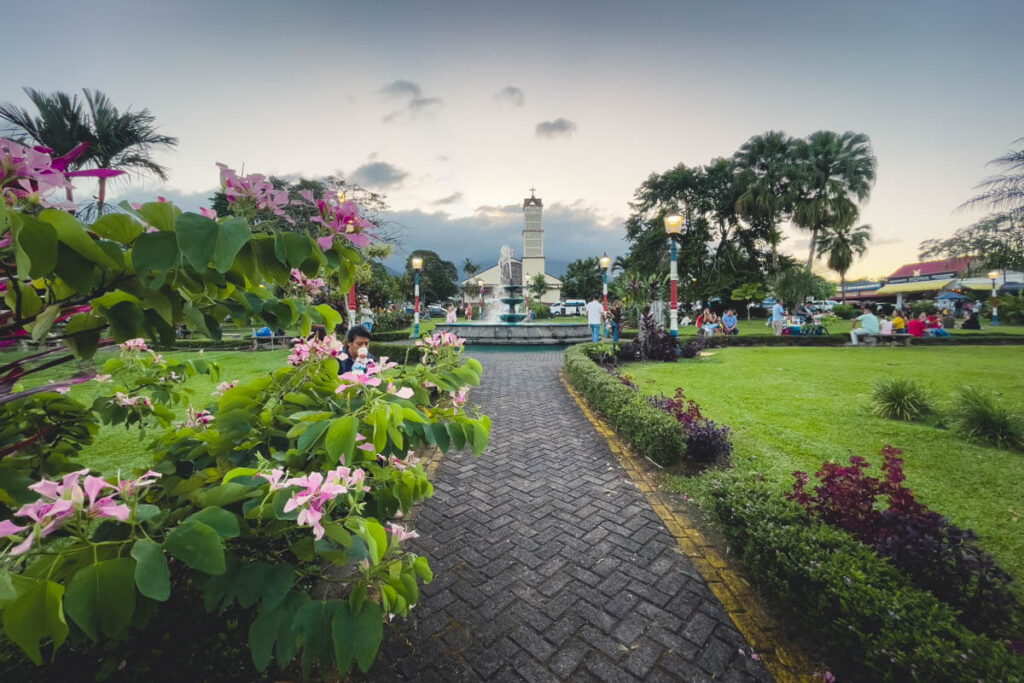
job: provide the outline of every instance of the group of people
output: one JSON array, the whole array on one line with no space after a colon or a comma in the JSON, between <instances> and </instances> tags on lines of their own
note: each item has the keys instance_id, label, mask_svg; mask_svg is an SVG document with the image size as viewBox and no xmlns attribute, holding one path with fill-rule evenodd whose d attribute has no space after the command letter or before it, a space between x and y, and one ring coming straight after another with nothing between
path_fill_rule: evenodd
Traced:
<instances>
[{"instance_id":1,"label":"group of people","mask_svg":"<svg viewBox=\"0 0 1024 683\"><path fill-rule=\"evenodd\" d=\"M706 336L723 335L739 335L738 322L738 318L734 309L727 309L724 314L720 316L714 311L706 307L697 317L695 324L698 334Z\"/></svg>"},{"instance_id":2,"label":"group of people","mask_svg":"<svg viewBox=\"0 0 1024 683\"><path fill-rule=\"evenodd\" d=\"M851 331L851 344L857 346L861 337L868 335L874 336L907 335L920 338L925 336L944 337L950 336L949 331L945 329L941 316L934 312L930 314L922 312L915 318L896 307L890 315L886 314L877 317L867 306L861 306L861 314L854 320L854 327ZM977 317L972 314L962 326L966 329L981 329ZM968 326L972 323L978 327Z\"/></svg>"}]
</instances>

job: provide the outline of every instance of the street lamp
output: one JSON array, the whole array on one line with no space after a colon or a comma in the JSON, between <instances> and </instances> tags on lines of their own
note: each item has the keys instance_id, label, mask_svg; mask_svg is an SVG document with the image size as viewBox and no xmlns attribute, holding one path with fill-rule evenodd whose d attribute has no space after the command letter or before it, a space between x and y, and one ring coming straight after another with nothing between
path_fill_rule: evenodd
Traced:
<instances>
[{"instance_id":1,"label":"street lamp","mask_svg":"<svg viewBox=\"0 0 1024 683\"><path fill-rule=\"evenodd\" d=\"M675 214L664 217L665 229L670 241L670 278L671 282L670 323L670 332L672 336L678 337L678 283L677 260L677 248L674 236L679 235L682 231L684 220L682 216Z\"/></svg>"},{"instance_id":2,"label":"street lamp","mask_svg":"<svg viewBox=\"0 0 1024 683\"><path fill-rule=\"evenodd\" d=\"M411 262L414 272L414 299L414 338L419 338L420 332L420 273L423 263L423 259L419 257L412 257Z\"/></svg>"},{"instance_id":3,"label":"street lamp","mask_svg":"<svg viewBox=\"0 0 1024 683\"><path fill-rule=\"evenodd\" d=\"M484 316L484 304L485 284L482 278L477 278L476 281L480 288L480 301L478 314L478 318L482 320Z\"/></svg>"},{"instance_id":4,"label":"street lamp","mask_svg":"<svg viewBox=\"0 0 1024 683\"><path fill-rule=\"evenodd\" d=\"M996 269L988 273L988 276L992 283L992 315L991 326L999 326L997 303L998 303L997 296L996 281L1000 274Z\"/></svg>"},{"instance_id":5,"label":"street lamp","mask_svg":"<svg viewBox=\"0 0 1024 683\"><path fill-rule=\"evenodd\" d=\"M600 265L603 272L603 306L605 323L602 324L602 329L607 324L608 304L608 270L611 262L610 258L605 251L600 259Z\"/></svg>"}]
</instances>

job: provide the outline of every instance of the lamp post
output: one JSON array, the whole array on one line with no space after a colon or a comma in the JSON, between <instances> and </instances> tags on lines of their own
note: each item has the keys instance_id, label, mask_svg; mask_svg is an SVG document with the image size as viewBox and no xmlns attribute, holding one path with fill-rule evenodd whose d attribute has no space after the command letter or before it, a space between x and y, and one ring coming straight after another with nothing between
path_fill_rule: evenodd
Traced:
<instances>
[{"instance_id":1,"label":"lamp post","mask_svg":"<svg viewBox=\"0 0 1024 683\"><path fill-rule=\"evenodd\" d=\"M600 264L603 274L603 300L604 322L601 327L604 329L607 324L608 304L608 271L611 261L610 257L605 252L600 259Z\"/></svg>"},{"instance_id":2,"label":"lamp post","mask_svg":"<svg viewBox=\"0 0 1024 683\"><path fill-rule=\"evenodd\" d=\"M414 331L413 338L419 338L420 332L420 273L423 263L423 259L419 257L413 257L411 261L414 272Z\"/></svg>"},{"instance_id":3,"label":"lamp post","mask_svg":"<svg viewBox=\"0 0 1024 683\"><path fill-rule=\"evenodd\" d=\"M991 326L1000 326L998 318L997 297L996 281L999 276L999 271L993 270L988 273L988 276L992 283L992 315Z\"/></svg>"},{"instance_id":4,"label":"lamp post","mask_svg":"<svg viewBox=\"0 0 1024 683\"><path fill-rule=\"evenodd\" d=\"M476 281L480 288L480 301L479 305L478 318L482 321L484 314L484 306L485 284L482 278L478 278Z\"/></svg>"},{"instance_id":5,"label":"lamp post","mask_svg":"<svg viewBox=\"0 0 1024 683\"><path fill-rule=\"evenodd\" d=\"M678 282L677 259L677 247L674 237L681 233L684 221L683 217L675 213L664 218L665 229L670 241L670 290L671 294L670 309L670 332L672 336L678 337Z\"/></svg>"}]
</instances>

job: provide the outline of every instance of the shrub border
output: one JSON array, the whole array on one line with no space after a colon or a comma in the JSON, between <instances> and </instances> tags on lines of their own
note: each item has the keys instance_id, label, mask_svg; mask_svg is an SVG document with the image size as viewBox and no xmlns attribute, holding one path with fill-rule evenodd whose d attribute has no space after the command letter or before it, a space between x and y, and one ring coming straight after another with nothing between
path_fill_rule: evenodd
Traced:
<instances>
[{"instance_id":1,"label":"shrub border","mask_svg":"<svg viewBox=\"0 0 1024 683\"><path fill-rule=\"evenodd\" d=\"M660 466L667 466L686 462L686 438L680 425L675 418L651 405L642 394L624 385L589 358L588 351L598 346L590 343L571 346L565 352L564 368L566 376L574 387L584 398L588 405L604 416L615 430L620 435L639 453Z\"/></svg>"}]
</instances>

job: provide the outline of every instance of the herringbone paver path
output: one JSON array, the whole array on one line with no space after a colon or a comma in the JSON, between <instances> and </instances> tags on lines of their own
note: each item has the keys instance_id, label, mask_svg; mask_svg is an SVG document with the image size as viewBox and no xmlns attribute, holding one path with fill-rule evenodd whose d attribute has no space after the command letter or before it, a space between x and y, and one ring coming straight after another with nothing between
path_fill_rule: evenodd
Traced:
<instances>
[{"instance_id":1,"label":"herringbone paver path","mask_svg":"<svg viewBox=\"0 0 1024 683\"><path fill-rule=\"evenodd\" d=\"M409 548L428 557L437 576L408 620L387 630L380 657L365 679L386 681L770 681L769 673L739 651L750 650L720 605L603 441L557 379L563 355L561 351L478 353L485 368L484 383L470 395L493 420L490 446L480 459L469 453L447 454L435 476L435 496L418 507L412 524L421 535Z\"/></svg>"}]
</instances>

